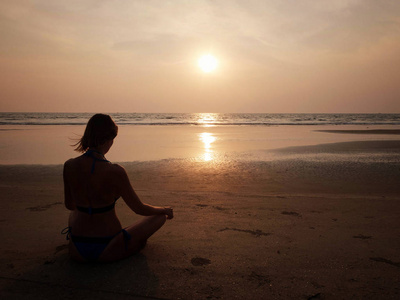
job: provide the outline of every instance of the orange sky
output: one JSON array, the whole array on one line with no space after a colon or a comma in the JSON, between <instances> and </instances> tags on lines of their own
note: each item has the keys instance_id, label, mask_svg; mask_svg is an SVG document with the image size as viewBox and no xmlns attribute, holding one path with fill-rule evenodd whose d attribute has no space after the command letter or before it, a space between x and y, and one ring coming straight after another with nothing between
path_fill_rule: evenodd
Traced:
<instances>
[{"instance_id":1,"label":"orange sky","mask_svg":"<svg viewBox=\"0 0 400 300\"><path fill-rule=\"evenodd\" d=\"M0 69L0 111L87 112L335 112L400 112L400 0L307 0L223 1L79 0L58 1L48 0L34 1L15 0L0 2ZM197 64L198 57L209 52L219 59L218 70L208 73L201 72Z\"/></svg>"}]
</instances>

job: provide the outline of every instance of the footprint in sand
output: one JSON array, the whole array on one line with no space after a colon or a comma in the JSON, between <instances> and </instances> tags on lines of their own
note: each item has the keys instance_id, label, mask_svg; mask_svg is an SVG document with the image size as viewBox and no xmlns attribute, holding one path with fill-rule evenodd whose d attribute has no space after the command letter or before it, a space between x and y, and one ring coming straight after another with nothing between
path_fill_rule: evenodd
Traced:
<instances>
[{"instance_id":1,"label":"footprint in sand","mask_svg":"<svg viewBox=\"0 0 400 300\"><path fill-rule=\"evenodd\" d=\"M205 258L199 257L195 257L191 259L191 261L192 265L197 266L201 266L210 264L211 262L210 260Z\"/></svg>"},{"instance_id":2,"label":"footprint in sand","mask_svg":"<svg viewBox=\"0 0 400 300\"><path fill-rule=\"evenodd\" d=\"M57 246L55 250L55 253L57 253L66 249L68 249L69 245L68 247L68 244L62 244L64 245Z\"/></svg>"},{"instance_id":3,"label":"footprint in sand","mask_svg":"<svg viewBox=\"0 0 400 300\"><path fill-rule=\"evenodd\" d=\"M356 236L353 236L353 238L365 239L369 239L373 237L371 236L367 236L360 234Z\"/></svg>"},{"instance_id":4,"label":"footprint in sand","mask_svg":"<svg viewBox=\"0 0 400 300\"><path fill-rule=\"evenodd\" d=\"M259 287L266 284L270 284L272 281L268 276L262 275L257 273L253 271L248 277L248 280L257 283Z\"/></svg>"},{"instance_id":5,"label":"footprint in sand","mask_svg":"<svg viewBox=\"0 0 400 300\"><path fill-rule=\"evenodd\" d=\"M201 207L208 207L208 205L202 204L196 204L196 206Z\"/></svg>"},{"instance_id":6,"label":"footprint in sand","mask_svg":"<svg viewBox=\"0 0 400 300\"><path fill-rule=\"evenodd\" d=\"M296 217L301 217L301 215L299 213L291 211L290 212L288 211L282 211L281 214L287 215L298 216Z\"/></svg>"},{"instance_id":7,"label":"footprint in sand","mask_svg":"<svg viewBox=\"0 0 400 300\"><path fill-rule=\"evenodd\" d=\"M225 210L227 209L219 206L211 206L214 208L218 210L222 210L220 211Z\"/></svg>"}]
</instances>

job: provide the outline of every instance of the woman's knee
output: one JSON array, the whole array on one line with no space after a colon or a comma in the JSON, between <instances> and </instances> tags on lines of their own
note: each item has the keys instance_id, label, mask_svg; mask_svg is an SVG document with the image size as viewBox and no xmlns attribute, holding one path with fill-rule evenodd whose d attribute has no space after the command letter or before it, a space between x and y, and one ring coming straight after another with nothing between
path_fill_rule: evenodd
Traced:
<instances>
[{"instance_id":1,"label":"woman's knee","mask_svg":"<svg viewBox=\"0 0 400 300\"><path fill-rule=\"evenodd\" d=\"M140 221L125 229L132 235L132 236L138 238L139 240L146 239L156 232L157 231L163 226L166 221L166 216L164 215L152 215L154 216L150 216L146 217Z\"/></svg>"},{"instance_id":2,"label":"woman's knee","mask_svg":"<svg viewBox=\"0 0 400 300\"><path fill-rule=\"evenodd\" d=\"M152 216L154 221L159 227L163 226L166 221L167 217L167 216L162 214L160 215L156 215Z\"/></svg>"}]
</instances>

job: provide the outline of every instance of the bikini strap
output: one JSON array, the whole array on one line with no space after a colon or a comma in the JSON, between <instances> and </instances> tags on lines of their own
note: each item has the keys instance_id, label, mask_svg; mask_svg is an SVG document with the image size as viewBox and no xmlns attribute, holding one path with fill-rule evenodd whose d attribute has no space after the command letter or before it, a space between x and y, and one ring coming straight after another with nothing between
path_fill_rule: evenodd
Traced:
<instances>
[{"instance_id":1,"label":"bikini strap","mask_svg":"<svg viewBox=\"0 0 400 300\"><path fill-rule=\"evenodd\" d=\"M116 199L115 202L105 207L95 208L90 207L86 207L76 206L78 211L80 211L86 213L90 215L95 214L107 212L112 210L113 209L114 209L116 203Z\"/></svg>"},{"instance_id":2,"label":"bikini strap","mask_svg":"<svg viewBox=\"0 0 400 300\"><path fill-rule=\"evenodd\" d=\"M101 159L94 156L93 153L98 153L96 154L104 155L98 151L91 149L90 149L83 154L84 155L90 157L93 159L92 168L91 166L91 171L92 175L94 172L96 160L97 161L111 162L106 159Z\"/></svg>"},{"instance_id":3,"label":"bikini strap","mask_svg":"<svg viewBox=\"0 0 400 300\"><path fill-rule=\"evenodd\" d=\"M72 229L69 225L68 227L66 227L61 231L61 235L62 234L66 235L66 240L70 240L70 236L71 230Z\"/></svg>"},{"instance_id":4,"label":"bikini strap","mask_svg":"<svg viewBox=\"0 0 400 300\"><path fill-rule=\"evenodd\" d=\"M127 230L123 229L120 231L122 231L125 245L125 249L127 250L128 248L129 240L131 239L131 235L129 234Z\"/></svg>"}]
</instances>

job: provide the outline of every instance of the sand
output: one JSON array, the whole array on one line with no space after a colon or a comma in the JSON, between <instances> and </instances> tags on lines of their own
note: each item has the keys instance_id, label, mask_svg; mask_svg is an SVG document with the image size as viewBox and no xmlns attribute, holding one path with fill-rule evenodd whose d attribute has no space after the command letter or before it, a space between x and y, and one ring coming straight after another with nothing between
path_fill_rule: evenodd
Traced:
<instances>
[{"instance_id":1,"label":"sand","mask_svg":"<svg viewBox=\"0 0 400 300\"><path fill-rule=\"evenodd\" d=\"M63 206L62 165L0 165L0 259L0 298L5 299L228 299L398 299L400 292L400 172L399 141L371 140L290 147L268 152L275 158L262 161L251 159L232 159L209 161L179 158L121 163L126 169L137 192L144 202L156 205L173 205L176 216L149 240L147 247L138 255L113 264L82 265L70 260L67 251L67 242L60 232L66 225L68 212ZM122 223L126 226L139 218L119 199L116 209Z\"/></svg>"}]
</instances>

